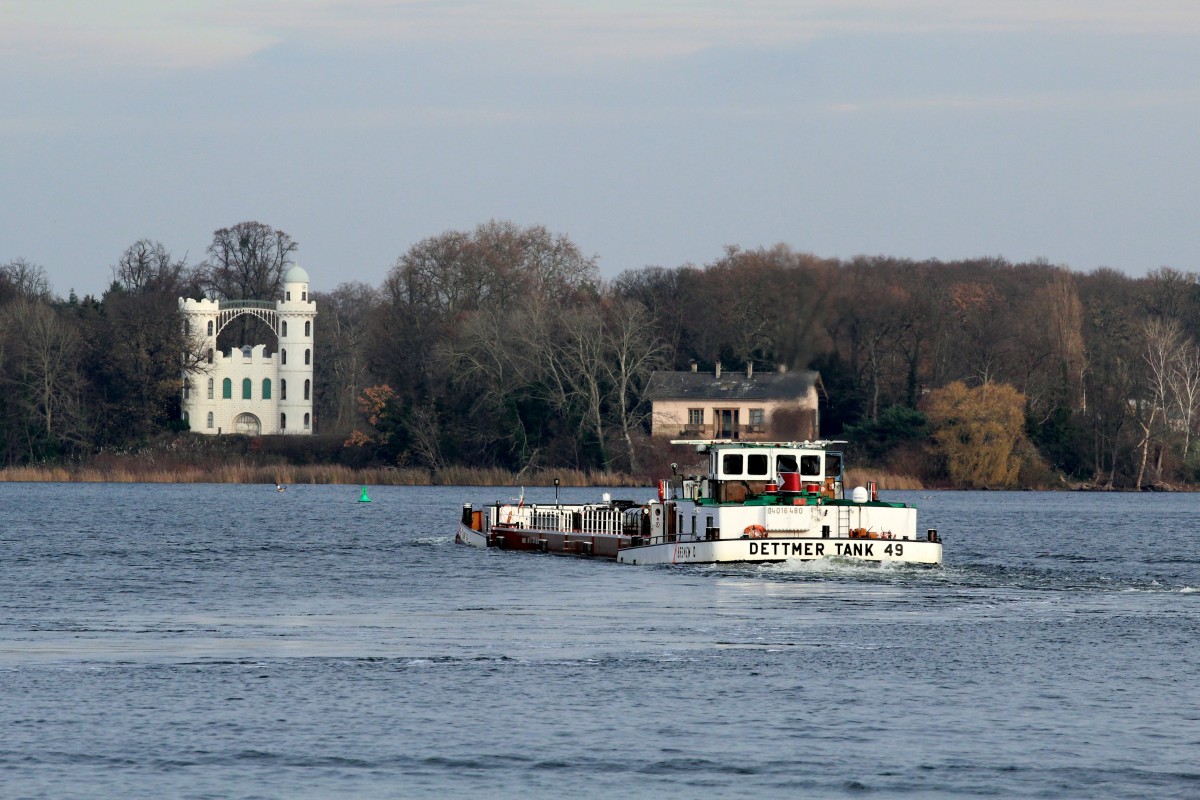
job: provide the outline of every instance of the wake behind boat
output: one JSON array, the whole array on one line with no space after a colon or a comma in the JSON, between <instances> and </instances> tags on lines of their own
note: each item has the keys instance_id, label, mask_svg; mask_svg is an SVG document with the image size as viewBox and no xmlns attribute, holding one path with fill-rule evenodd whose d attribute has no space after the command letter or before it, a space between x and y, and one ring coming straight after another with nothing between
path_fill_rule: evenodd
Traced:
<instances>
[{"instance_id":1,"label":"wake behind boat","mask_svg":"<svg viewBox=\"0 0 1200 800\"><path fill-rule=\"evenodd\" d=\"M455 541L476 547L610 558L633 565L698 563L804 561L825 558L941 565L943 547L935 529L917 538L917 509L907 504L881 501L874 486L855 488L848 500L843 489L843 453L828 448L841 442L744 442L720 440L675 440L671 443L690 445L708 456L707 475L673 476L659 482L657 498L644 503L605 497L598 503L526 504L523 499L476 508L464 504Z\"/></svg>"}]
</instances>

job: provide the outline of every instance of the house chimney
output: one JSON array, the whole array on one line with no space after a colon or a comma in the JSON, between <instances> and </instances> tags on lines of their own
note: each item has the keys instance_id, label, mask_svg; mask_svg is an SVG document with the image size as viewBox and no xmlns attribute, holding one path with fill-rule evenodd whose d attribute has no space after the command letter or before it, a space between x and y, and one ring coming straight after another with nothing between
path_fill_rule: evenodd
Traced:
<instances>
[{"instance_id":1,"label":"house chimney","mask_svg":"<svg viewBox=\"0 0 1200 800\"><path fill-rule=\"evenodd\" d=\"M715 376L718 380L721 375L721 365L719 361L715 364Z\"/></svg>"},{"instance_id":2,"label":"house chimney","mask_svg":"<svg viewBox=\"0 0 1200 800\"><path fill-rule=\"evenodd\" d=\"M747 379L753 379L753 364L752 360L747 362L746 373Z\"/></svg>"},{"instance_id":3,"label":"house chimney","mask_svg":"<svg viewBox=\"0 0 1200 800\"><path fill-rule=\"evenodd\" d=\"M696 373L698 370L698 363L694 360L690 361L691 372Z\"/></svg>"}]
</instances>

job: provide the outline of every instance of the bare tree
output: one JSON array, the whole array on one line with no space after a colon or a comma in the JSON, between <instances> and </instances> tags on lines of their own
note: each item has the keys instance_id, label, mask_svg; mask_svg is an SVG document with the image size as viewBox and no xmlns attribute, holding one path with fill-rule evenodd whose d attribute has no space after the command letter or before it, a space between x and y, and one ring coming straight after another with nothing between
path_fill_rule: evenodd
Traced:
<instances>
[{"instance_id":1,"label":"bare tree","mask_svg":"<svg viewBox=\"0 0 1200 800\"><path fill-rule=\"evenodd\" d=\"M125 250L112 269L113 279L124 291L133 294L160 293L177 296L185 293L191 280L185 259L175 259L162 243L141 238Z\"/></svg>"},{"instance_id":2,"label":"bare tree","mask_svg":"<svg viewBox=\"0 0 1200 800\"><path fill-rule=\"evenodd\" d=\"M22 258L0 265L0 302L16 298L39 301L49 301L51 294L50 286L46 276L45 269Z\"/></svg>"},{"instance_id":3,"label":"bare tree","mask_svg":"<svg viewBox=\"0 0 1200 800\"><path fill-rule=\"evenodd\" d=\"M212 242L207 249L207 286L210 293L219 299L242 300L275 300L281 296L283 276L298 248L297 243L286 233L254 220L215 230Z\"/></svg>"}]
</instances>

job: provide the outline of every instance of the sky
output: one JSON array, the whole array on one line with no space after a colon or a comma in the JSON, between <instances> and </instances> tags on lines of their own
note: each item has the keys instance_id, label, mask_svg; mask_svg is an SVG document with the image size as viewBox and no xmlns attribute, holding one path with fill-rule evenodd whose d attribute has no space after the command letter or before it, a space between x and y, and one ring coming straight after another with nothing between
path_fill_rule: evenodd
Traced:
<instances>
[{"instance_id":1,"label":"sky","mask_svg":"<svg viewBox=\"0 0 1200 800\"><path fill-rule=\"evenodd\" d=\"M497 218L566 235L612 279L626 269L711 263L730 245L751 248L779 243L824 257L1043 259L1082 272L1105 266L1138 276L1162 266L1200 272L1200 3L1189 0L661 0L589 2L491 0L0 0L0 264L20 257L43 267L55 293L99 294L124 248L146 237L193 263L201 261L216 229L255 219L292 235L314 291L330 291L345 280L378 285L398 258L420 240Z\"/></svg>"}]
</instances>

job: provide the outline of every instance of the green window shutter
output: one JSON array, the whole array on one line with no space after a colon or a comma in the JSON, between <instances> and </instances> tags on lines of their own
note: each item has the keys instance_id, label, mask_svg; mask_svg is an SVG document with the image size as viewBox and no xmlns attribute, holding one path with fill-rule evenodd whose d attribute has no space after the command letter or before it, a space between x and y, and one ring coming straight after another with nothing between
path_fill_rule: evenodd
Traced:
<instances>
[{"instance_id":1,"label":"green window shutter","mask_svg":"<svg viewBox=\"0 0 1200 800\"><path fill-rule=\"evenodd\" d=\"M262 384L262 399L267 400L271 400L271 382L269 378L264 378Z\"/></svg>"},{"instance_id":2,"label":"green window shutter","mask_svg":"<svg viewBox=\"0 0 1200 800\"><path fill-rule=\"evenodd\" d=\"M222 386L222 399L232 399L232 383L230 378L224 378Z\"/></svg>"},{"instance_id":3,"label":"green window shutter","mask_svg":"<svg viewBox=\"0 0 1200 800\"><path fill-rule=\"evenodd\" d=\"M252 381L248 378L244 378L242 384L242 393L243 399L252 399Z\"/></svg>"}]
</instances>

